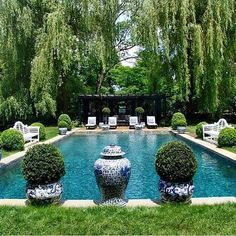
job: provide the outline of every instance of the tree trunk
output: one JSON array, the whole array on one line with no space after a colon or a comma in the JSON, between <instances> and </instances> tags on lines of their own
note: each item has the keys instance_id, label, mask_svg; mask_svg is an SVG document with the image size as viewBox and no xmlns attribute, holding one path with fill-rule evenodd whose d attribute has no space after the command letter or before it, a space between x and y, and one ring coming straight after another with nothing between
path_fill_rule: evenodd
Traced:
<instances>
[{"instance_id":1,"label":"tree trunk","mask_svg":"<svg viewBox=\"0 0 236 236\"><path fill-rule=\"evenodd\" d=\"M98 75L96 83L96 94L100 94L100 90L105 77L105 74L103 70L98 74Z\"/></svg>"}]
</instances>

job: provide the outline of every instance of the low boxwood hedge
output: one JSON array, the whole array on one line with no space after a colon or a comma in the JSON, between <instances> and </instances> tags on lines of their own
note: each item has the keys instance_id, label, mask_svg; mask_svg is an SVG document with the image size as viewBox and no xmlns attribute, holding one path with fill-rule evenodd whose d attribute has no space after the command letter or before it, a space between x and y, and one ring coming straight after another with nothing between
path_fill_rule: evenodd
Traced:
<instances>
[{"instance_id":1,"label":"low boxwood hedge","mask_svg":"<svg viewBox=\"0 0 236 236\"><path fill-rule=\"evenodd\" d=\"M184 114L180 112L176 112L178 113L174 113L172 117L171 123L172 129L176 130L178 125L178 123L181 119L181 122L184 122L185 124L185 126L187 126L187 122Z\"/></svg>"},{"instance_id":2,"label":"low boxwood hedge","mask_svg":"<svg viewBox=\"0 0 236 236\"><path fill-rule=\"evenodd\" d=\"M15 129L11 128L2 132L1 137L1 142L2 148L6 150L7 151L12 151L16 150L19 151L24 150L24 139L23 134L19 131Z\"/></svg>"},{"instance_id":3,"label":"low boxwood hedge","mask_svg":"<svg viewBox=\"0 0 236 236\"><path fill-rule=\"evenodd\" d=\"M63 121L67 123L67 129L69 132L72 128L72 122L70 117L68 116L70 115L65 114L61 114L58 119L58 125L59 123L59 122Z\"/></svg>"},{"instance_id":4,"label":"low boxwood hedge","mask_svg":"<svg viewBox=\"0 0 236 236\"><path fill-rule=\"evenodd\" d=\"M232 128L226 128L222 129L218 137L218 146L221 147L228 147L235 146L236 144L236 130Z\"/></svg>"},{"instance_id":5,"label":"low boxwood hedge","mask_svg":"<svg viewBox=\"0 0 236 236\"><path fill-rule=\"evenodd\" d=\"M202 126L208 123L204 121L199 123L198 123L196 127L196 132L197 138L203 139L203 127Z\"/></svg>"}]
</instances>

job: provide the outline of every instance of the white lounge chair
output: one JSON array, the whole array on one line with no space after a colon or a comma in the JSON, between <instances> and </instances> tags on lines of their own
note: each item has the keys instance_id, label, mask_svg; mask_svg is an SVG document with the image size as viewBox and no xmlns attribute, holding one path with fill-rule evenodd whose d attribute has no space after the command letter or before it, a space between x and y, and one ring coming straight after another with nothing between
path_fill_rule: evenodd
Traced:
<instances>
[{"instance_id":1,"label":"white lounge chair","mask_svg":"<svg viewBox=\"0 0 236 236\"><path fill-rule=\"evenodd\" d=\"M231 127L233 126L229 125L225 119L220 119L217 123L211 124L207 124L202 126L203 130L203 140L205 140L213 143L217 143L217 141L220 131L225 128Z\"/></svg>"},{"instance_id":2,"label":"white lounge chair","mask_svg":"<svg viewBox=\"0 0 236 236\"><path fill-rule=\"evenodd\" d=\"M116 129L117 127L117 117L108 117L108 125L111 127L109 128L113 128Z\"/></svg>"},{"instance_id":3,"label":"white lounge chair","mask_svg":"<svg viewBox=\"0 0 236 236\"><path fill-rule=\"evenodd\" d=\"M38 142L40 137L39 136L39 131L40 127L36 126L30 126L24 125L21 121L17 121L14 125L14 127L12 128L19 130L23 135L25 143L26 142Z\"/></svg>"},{"instance_id":4,"label":"white lounge chair","mask_svg":"<svg viewBox=\"0 0 236 236\"><path fill-rule=\"evenodd\" d=\"M138 117L136 116L130 116L129 119L129 128L135 128L135 125L138 124Z\"/></svg>"},{"instance_id":5,"label":"white lounge chair","mask_svg":"<svg viewBox=\"0 0 236 236\"><path fill-rule=\"evenodd\" d=\"M96 127L96 117L88 117L88 123L86 125L86 129L90 128L88 129L92 128L95 129Z\"/></svg>"},{"instance_id":6,"label":"white lounge chair","mask_svg":"<svg viewBox=\"0 0 236 236\"><path fill-rule=\"evenodd\" d=\"M157 128L157 125L155 120L155 116L147 116L147 128Z\"/></svg>"}]
</instances>

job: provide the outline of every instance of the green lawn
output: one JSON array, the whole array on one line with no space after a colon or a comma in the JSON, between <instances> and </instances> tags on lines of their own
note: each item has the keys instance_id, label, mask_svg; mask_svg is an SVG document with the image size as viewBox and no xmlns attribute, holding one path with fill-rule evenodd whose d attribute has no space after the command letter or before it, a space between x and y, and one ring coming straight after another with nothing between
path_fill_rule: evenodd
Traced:
<instances>
[{"instance_id":1,"label":"green lawn","mask_svg":"<svg viewBox=\"0 0 236 236\"><path fill-rule=\"evenodd\" d=\"M56 126L52 126L48 127L44 127L46 128L46 140L50 139L58 135L58 127ZM3 158L5 158L19 151L9 151L3 150Z\"/></svg>"},{"instance_id":2,"label":"green lawn","mask_svg":"<svg viewBox=\"0 0 236 236\"><path fill-rule=\"evenodd\" d=\"M129 234L142 235L154 235L152 234L172 235L236 235L236 204L225 204L227 205L209 206L188 206L184 205L176 206L167 206L152 208L114 208L106 207L84 208L72 208L68 209L56 206L48 207L0 207L0 234L21 235L82 235L125 235Z\"/></svg>"},{"instance_id":3,"label":"green lawn","mask_svg":"<svg viewBox=\"0 0 236 236\"><path fill-rule=\"evenodd\" d=\"M234 147L223 147L223 149L227 150L236 154L236 146L232 146Z\"/></svg>"},{"instance_id":4,"label":"green lawn","mask_svg":"<svg viewBox=\"0 0 236 236\"><path fill-rule=\"evenodd\" d=\"M58 135L58 127L56 126L48 126L50 127L45 127L46 129L46 140L50 139Z\"/></svg>"},{"instance_id":5,"label":"green lawn","mask_svg":"<svg viewBox=\"0 0 236 236\"><path fill-rule=\"evenodd\" d=\"M190 133L190 134L195 136L196 134L196 126L194 125L188 125L186 131Z\"/></svg>"}]
</instances>

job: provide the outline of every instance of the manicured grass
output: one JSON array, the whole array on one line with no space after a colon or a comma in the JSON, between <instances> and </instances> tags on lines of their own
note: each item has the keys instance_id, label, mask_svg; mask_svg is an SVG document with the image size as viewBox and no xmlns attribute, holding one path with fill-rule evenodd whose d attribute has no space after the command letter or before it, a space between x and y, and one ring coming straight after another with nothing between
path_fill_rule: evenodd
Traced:
<instances>
[{"instance_id":1,"label":"manicured grass","mask_svg":"<svg viewBox=\"0 0 236 236\"><path fill-rule=\"evenodd\" d=\"M9 156L18 152L19 151L11 151L1 150L3 151L2 155L3 153L3 158L5 158Z\"/></svg>"},{"instance_id":2,"label":"manicured grass","mask_svg":"<svg viewBox=\"0 0 236 236\"><path fill-rule=\"evenodd\" d=\"M56 126L48 126L50 127L45 127L46 129L46 140L50 139L58 135L58 127Z\"/></svg>"},{"instance_id":3,"label":"manicured grass","mask_svg":"<svg viewBox=\"0 0 236 236\"><path fill-rule=\"evenodd\" d=\"M190 133L190 135L195 136L196 136L196 126L194 125L188 125L186 131Z\"/></svg>"},{"instance_id":4,"label":"manicured grass","mask_svg":"<svg viewBox=\"0 0 236 236\"><path fill-rule=\"evenodd\" d=\"M232 146L234 147L223 147L223 149L227 150L236 154L236 146Z\"/></svg>"},{"instance_id":5,"label":"manicured grass","mask_svg":"<svg viewBox=\"0 0 236 236\"><path fill-rule=\"evenodd\" d=\"M218 235L236 235L236 204L226 204L228 205L208 206L187 206L183 205L177 206L167 206L152 208L116 208L104 207L68 209L56 206L48 207L0 207L0 235L6 234L41 235L89 235L112 235L123 234L148 235L158 234L167 235Z\"/></svg>"}]
</instances>

